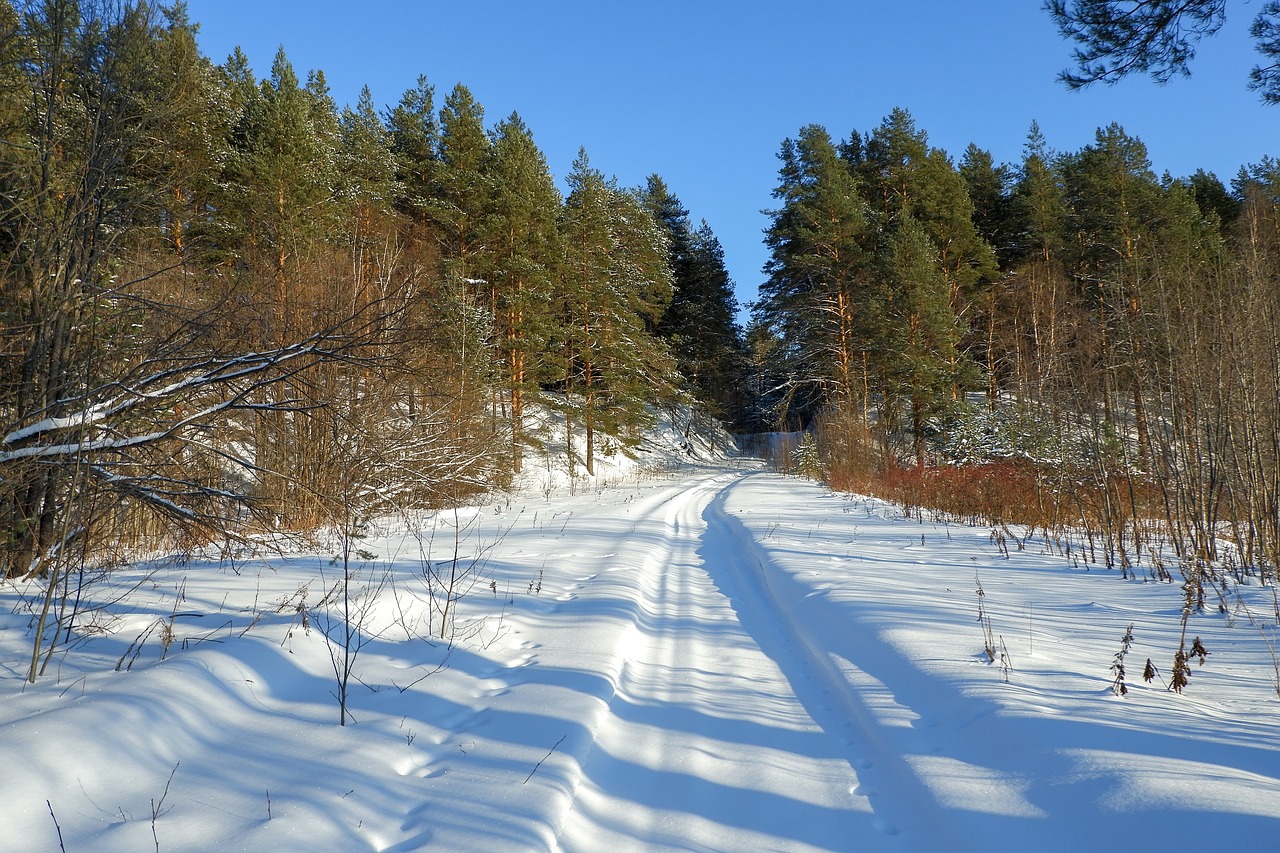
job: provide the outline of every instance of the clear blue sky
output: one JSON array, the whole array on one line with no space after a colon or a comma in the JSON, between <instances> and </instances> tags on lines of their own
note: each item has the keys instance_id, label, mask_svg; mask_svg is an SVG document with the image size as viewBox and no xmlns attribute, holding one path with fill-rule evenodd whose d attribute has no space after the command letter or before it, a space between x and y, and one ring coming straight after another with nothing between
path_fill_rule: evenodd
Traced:
<instances>
[{"instance_id":1,"label":"clear blue sky","mask_svg":"<svg viewBox=\"0 0 1280 853\"><path fill-rule=\"evenodd\" d=\"M583 145L595 166L630 187L660 173L697 221L705 217L720 239L741 300L754 299L767 255L760 239L776 178L779 145L806 123L822 123L837 138L872 129L897 105L909 109L931 142L958 159L971 141L992 152L998 162L1019 162L1028 129L1036 119L1052 148L1073 151L1093 141L1095 129L1115 121L1147 144L1155 171L1182 176L1204 167L1228 182L1240 166L1280 152L1280 107L1265 107L1245 87L1247 72L1258 60L1246 31L1258 3L1229 0L1227 25L1219 35L1202 43L1189 77L1160 87L1143 77L1071 94L1054 79L1069 62L1070 50L1035 0L772 0L453 0L447 3L430 0L188 0L204 53L219 63L239 44L260 78L267 75L277 48L283 45L300 78L316 67L324 71L338 105L354 103L362 86L369 85L378 106L393 106L422 73L436 88L438 105L457 82L465 84L485 108L489 126L514 111L524 118L560 180Z\"/></svg>"}]
</instances>

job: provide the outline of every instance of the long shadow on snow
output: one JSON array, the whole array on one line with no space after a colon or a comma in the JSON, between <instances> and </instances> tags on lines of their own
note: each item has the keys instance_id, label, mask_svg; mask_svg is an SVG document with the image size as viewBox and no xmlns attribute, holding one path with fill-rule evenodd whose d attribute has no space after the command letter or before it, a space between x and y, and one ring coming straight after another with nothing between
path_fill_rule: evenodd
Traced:
<instances>
[{"instance_id":1,"label":"long shadow on snow","mask_svg":"<svg viewBox=\"0 0 1280 853\"><path fill-rule=\"evenodd\" d=\"M585 768L590 777L607 778L609 794L637 804L676 813L691 811L714 824L757 831L834 850L831 827L846 819L849 812L750 787L733 787L689 774L651 769L606 752L596 739L599 719L555 714L557 708L585 707L580 698L599 701L599 710L627 723L689 733L698 738L821 759L839 759L840 752L821 732L795 730L793 717L744 719L730 704L637 703L618 690L626 655L620 647L613 670L554 667L542 662L514 671L497 670L486 658L464 654L452 659L450 666L477 677L507 680L536 696L539 688L562 692L560 702L546 702L546 694L522 709L520 691L477 708L474 719L460 728L459 737L473 732L477 744L465 755L450 755L442 782L451 773L482 772L520 781L543 752L558 744L556 755L538 768L533 783L560 790L568 802ZM742 632L720 620L674 615L652 606L644 590L646 573L663 570L647 563L652 557L665 555L680 534L674 527L652 530L662 519L648 518L595 568L599 573L574 597L557 603L555 619L574 624L614 622L618 639L632 626L642 637L662 635L702 636L718 647L742 639ZM435 811L434 820L480 832L502 843L524 838L532 848L537 814L520 809L517 797L467 799L462 789L447 793L443 787L436 794L450 802ZM545 609L537 599L518 598L509 612L525 611L531 619L545 616ZM683 795L691 778L704 795L693 801ZM523 748L515 752L500 750L505 759L488 752L498 742ZM711 675L692 664L672 677ZM611 826L614 816L591 814L592 821Z\"/></svg>"},{"instance_id":2,"label":"long shadow on snow","mask_svg":"<svg viewBox=\"0 0 1280 853\"><path fill-rule=\"evenodd\" d=\"M849 684L828 651L846 650L849 662L859 661L855 642L838 636L812 636L814 626L842 624L835 614L815 614L811 609L820 598L785 572L777 569L746 527L724 509L729 489L722 490L702 514L707 527L699 553L709 575L737 612L740 622L760 647L777 664L808 713L833 742L844 745L843 756L859 777L861 792L870 794L873 815L850 812L850 837L885 840L884 833L929 833L914 844L902 838L908 849L968 849L971 836L957 829L935 795L904 761L857 690ZM903 676L922 677L907 660L894 660L893 655L879 654L872 657L883 664L883 672L866 671L885 685L896 684ZM986 702L980 713L994 712L996 706ZM802 601L806 609L795 606Z\"/></svg>"},{"instance_id":3,"label":"long shadow on snow","mask_svg":"<svg viewBox=\"0 0 1280 853\"><path fill-rule=\"evenodd\" d=\"M1202 807L1174 806L1157 791L1143 791L1124 765L1146 764L1148 781L1157 775L1151 771L1167 762L1166 782L1185 772L1184 786L1194 787L1194 777L1217 766L1244 771L1239 790L1249 795L1247 782L1269 793L1280 791L1280 781L1274 777L1274 750L1265 745L1191 743L1173 733L1117 727L1099 738L1100 724L1058 717L1010 716L989 699L959 693L944 695L953 685L927 673L858 622L856 610L815 591L776 564L740 521L725 509L727 489L703 513L709 527L701 553L711 575L738 611L742 623L778 664L813 717L833 734L849 738L853 766L883 793L892 791L887 817L935 834L910 849L927 849L939 844L952 851L967 842L999 838L997 849L1078 850L1092 846L1107 849L1158 847L1170 850L1200 850L1211 812L1223 830L1275 833L1274 809L1206 800ZM883 726L861 694L865 688L851 684L835 662L837 656L873 680L899 706L918 716L910 725ZM1072 788L1082 784L1100 790L1098 776L1113 776L1106 798L1084 816L1080 814L1081 797ZM953 774L951 791L931 789L917 774L916 767L931 768L935 777ZM966 795L981 788L984 780L994 780L1005 790ZM1090 766L1088 756L1099 752L1116 767ZM1193 814L1200 832L1185 833L1185 821ZM898 765L890 776L883 775L885 762ZM915 765L902 760L912 754Z\"/></svg>"}]
</instances>

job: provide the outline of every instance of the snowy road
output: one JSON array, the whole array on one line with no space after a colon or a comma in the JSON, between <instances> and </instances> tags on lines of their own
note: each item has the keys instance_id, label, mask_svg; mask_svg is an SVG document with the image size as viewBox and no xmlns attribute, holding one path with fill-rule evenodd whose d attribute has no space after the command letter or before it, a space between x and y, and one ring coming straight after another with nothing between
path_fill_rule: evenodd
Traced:
<instances>
[{"instance_id":1,"label":"snowy road","mask_svg":"<svg viewBox=\"0 0 1280 853\"><path fill-rule=\"evenodd\" d=\"M486 715L499 721L506 707L553 707L586 724L573 728L524 788L539 781L561 790L555 812L544 815L552 837L541 839L552 849L582 853L605 850L844 850L858 834L894 835L898 829L861 790L856 766L872 764L851 744L851 732L831 706L848 698L798 634L761 607L763 567L748 533L722 510L726 495L748 472L721 469L662 488L625 506L625 514L593 515L591 507L572 509L577 549L552 549L551 557L585 567L554 604L517 630L548 639L532 657L513 659ZM471 754L447 757L440 779L467 765ZM461 836L435 839L447 847L468 842ZM543 719L548 744L556 730ZM468 727L459 737L471 738L477 729ZM476 823L507 819L493 814ZM823 694L833 687L839 692L824 701Z\"/></svg>"},{"instance_id":2,"label":"snowy road","mask_svg":"<svg viewBox=\"0 0 1280 853\"><path fill-rule=\"evenodd\" d=\"M761 565L744 531L723 514L724 495L739 478L724 474L682 487L675 495L662 495L636 517L636 531L654 532L654 544L639 566L637 618L625 634L617 687L583 766L583 779L558 840L565 851L684 849L727 850L839 850L859 831L869 810L860 790L848 731L834 726L829 706L813 716L808 707L820 703L821 672L804 644L793 643L763 611ZM878 830L897 831L889 820L876 819Z\"/></svg>"},{"instance_id":3,"label":"snowy road","mask_svg":"<svg viewBox=\"0 0 1280 853\"><path fill-rule=\"evenodd\" d=\"M455 735L465 748L443 750L436 766L442 788L477 759L464 744L479 743L489 766L526 767L546 758L529 781L511 779L512 788L544 785L543 815L549 835L541 835L533 814L525 843L573 853L608 850L839 851L855 845L890 850L906 826L910 849L963 849L946 816L882 735L880 721L861 704L860 691L824 650L826 625L798 625L790 612L804 592L769 588L785 580L725 505L751 471L719 469L659 489L625 505L625 512L600 515L587 506L572 508L575 549L552 548L548 556L582 567L554 603L518 622L517 633L545 638L535 653L514 656L490 690L490 708ZM489 725L510 726L509 716L526 714L547 745L555 744L556 724L537 710L549 707L575 721L549 756L538 756L521 746L475 739ZM474 827L511 823L511 816L498 808L467 822L458 836L433 835L444 850L474 842ZM458 798L450 808L487 810L478 790ZM508 829L494 836L519 837Z\"/></svg>"},{"instance_id":4,"label":"snowy road","mask_svg":"<svg viewBox=\"0 0 1280 853\"><path fill-rule=\"evenodd\" d=\"M0 626L0 799L6 806L0 851L202 851L251 850L620 853L627 851L958 851L1199 850L1226 838L1240 851L1273 851L1280 836L1280 734L1268 647L1280 647L1270 587L1245 584L1223 595L1223 609L1191 622L1212 653L1182 697L1136 678L1147 656L1163 667L1177 645L1180 592L1175 584L1133 582L1068 560L1039 544L1005 554L984 529L905 519L897 509L754 468L728 464L617 479L611 486L537 494L433 518L425 530L388 531L361 542L372 587L349 703L354 724L337 727L332 658L318 592L332 583L332 555L319 552L222 564L166 564L113 575L131 596L96 589L104 609L45 681L20 689L28 619L22 600L7 592ZM476 572L457 609L463 636L453 645L427 641L414 599L425 558ZM978 576L1008 667L987 661L975 613ZM1127 625L1133 625L1128 697L1112 695L1112 663Z\"/></svg>"},{"instance_id":5,"label":"snowy road","mask_svg":"<svg viewBox=\"0 0 1280 853\"><path fill-rule=\"evenodd\" d=\"M567 531L545 554L562 563L563 591L555 605L514 625L518 636L540 636L543 645L503 682L490 714L524 694L542 743L552 746L560 729L540 713L577 722L550 756L527 750L505 754L520 771L545 758L526 787L541 785L546 796L529 813L527 848L566 851L905 851L1118 849L1159 839L1172 849L1198 849L1171 818L1183 809L1199 810L1210 787L1217 801L1253 802L1198 819L1265 834L1280 826L1280 784L1268 772L1280 734L1269 725L1241 768L1220 768L1211 755L1240 748L1258 729L1243 725L1238 736L1194 733L1184 742L1143 732L1133 715L1150 717L1149 729L1229 719L1240 707L1211 708L1199 698L1170 700L1156 690L1123 701L1109 695L1105 675L1124 619L1145 618L1143 594L1176 598L1176 589L1145 588L1097 625L1082 626L1078 604L1042 605L1035 638L1009 639L1010 674L985 661L973 615L973 575L981 567L992 597L1053 595L1038 584L1061 580L1074 595L1132 591L1102 576L1060 576L1062 561L1028 554L1022 572L1002 581L986 531L906 522L881 505L850 502L790 479L752 469L711 469L673 484L636 492L620 505L605 493L573 506ZM471 825L511 826L514 797L502 796L500 805ZM461 849L476 838L472 830L447 841L440 849ZM1016 619L1028 603L994 605ZM1102 631L1102 638L1073 636L1083 627ZM1146 632L1172 631L1173 623L1153 623ZM1097 671L1079 674L1082 656ZM463 767L472 755L446 758Z\"/></svg>"}]
</instances>

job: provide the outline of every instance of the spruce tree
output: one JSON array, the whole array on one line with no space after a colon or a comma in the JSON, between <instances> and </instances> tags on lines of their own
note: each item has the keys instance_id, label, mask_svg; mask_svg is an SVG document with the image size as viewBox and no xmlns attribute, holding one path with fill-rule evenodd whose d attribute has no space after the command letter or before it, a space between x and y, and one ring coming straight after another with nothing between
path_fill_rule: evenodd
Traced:
<instances>
[{"instance_id":1,"label":"spruce tree","mask_svg":"<svg viewBox=\"0 0 1280 853\"><path fill-rule=\"evenodd\" d=\"M659 175L653 174L648 177L641 191L641 197L646 208L665 230L668 243L668 262L678 291L680 281L687 275L687 271L692 262L692 230L688 211Z\"/></svg>"},{"instance_id":2,"label":"spruce tree","mask_svg":"<svg viewBox=\"0 0 1280 853\"><path fill-rule=\"evenodd\" d=\"M746 419L746 352L741 330L736 319L738 303L725 263L723 248L708 224L704 220L692 234L692 260L687 279L677 282L672 303L663 319L680 317L684 322L668 326L676 331L671 338L677 359L683 359L682 373L690 382L695 394L708 406L712 414L741 429Z\"/></svg>"},{"instance_id":3,"label":"spruce tree","mask_svg":"<svg viewBox=\"0 0 1280 853\"><path fill-rule=\"evenodd\" d=\"M964 181L969 198L973 206L973 221L979 235L996 251L1000 267L1005 269L1012 260L1015 249L1010 193L1013 182L1012 170L1005 164L996 165L990 152L970 143L966 150L958 170Z\"/></svg>"},{"instance_id":4,"label":"spruce tree","mask_svg":"<svg viewBox=\"0 0 1280 853\"><path fill-rule=\"evenodd\" d=\"M657 325L656 333L667 341L689 391L717 417L740 424L744 415L740 403L745 393L745 354L741 332L736 323L737 300L724 261L723 248L705 221L694 231L687 211L658 175L651 175L641 193L643 204L665 231L672 282L672 299Z\"/></svg>"},{"instance_id":5,"label":"spruce tree","mask_svg":"<svg viewBox=\"0 0 1280 853\"><path fill-rule=\"evenodd\" d=\"M1230 192L1219 178L1214 173L1199 169L1184 182L1189 188L1198 207L1206 217L1212 216L1216 219L1223 234L1227 233L1240 215L1242 208L1241 200Z\"/></svg>"}]
</instances>

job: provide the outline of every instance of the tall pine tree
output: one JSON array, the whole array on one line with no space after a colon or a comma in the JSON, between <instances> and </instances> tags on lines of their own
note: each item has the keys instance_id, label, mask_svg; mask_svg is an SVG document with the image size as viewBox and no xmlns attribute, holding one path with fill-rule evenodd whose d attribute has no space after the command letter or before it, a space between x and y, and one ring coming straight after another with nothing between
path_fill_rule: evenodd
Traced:
<instances>
[{"instance_id":1,"label":"tall pine tree","mask_svg":"<svg viewBox=\"0 0 1280 853\"><path fill-rule=\"evenodd\" d=\"M623 191L591 165L583 149L572 166L561 224L565 253L561 298L561 328L558 341L571 469L576 455L572 445L575 416L585 432L584 462L587 473L593 473L599 432L635 440L637 428L649 420L644 406L667 390L674 367L664 344L651 333L671 299L671 279L664 231L635 195Z\"/></svg>"},{"instance_id":2,"label":"tall pine tree","mask_svg":"<svg viewBox=\"0 0 1280 853\"><path fill-rule=\"evenodd\" d=\"M825 406L832 403L846 412L866 411L869 381L881 331L882 293L868 266L868 247L874 238L860 180L840 154L825 128L813 124L802 129L797 140L784 140L781 152L780 183L773 193L782 206L771 212L773 221L765 236L772 255L764 268L769 277L763 286L755 317L778 338L776 371L787 377L786 387L774 389L777 411L784 424L805 425Z\"/></svg>"},{"instance_id":3,"label":"tall pine tree","mask_svg":"<svg viewBox=\"0 0 1280 853\"><path fill-rule=\"evenodd\" d=\"M520 470L525 399L551 376L543 357L553 332L554 317L551 298L560 269L562 251L558 223L561 199L542 152L538 149L526 124L514 113L494 128L488 172L492 180L491 202L480 230L485 248L481 270L494 320L494 353L499 362L510 405L513 462L516 470Z\"/></svg>"}]
</instances>

